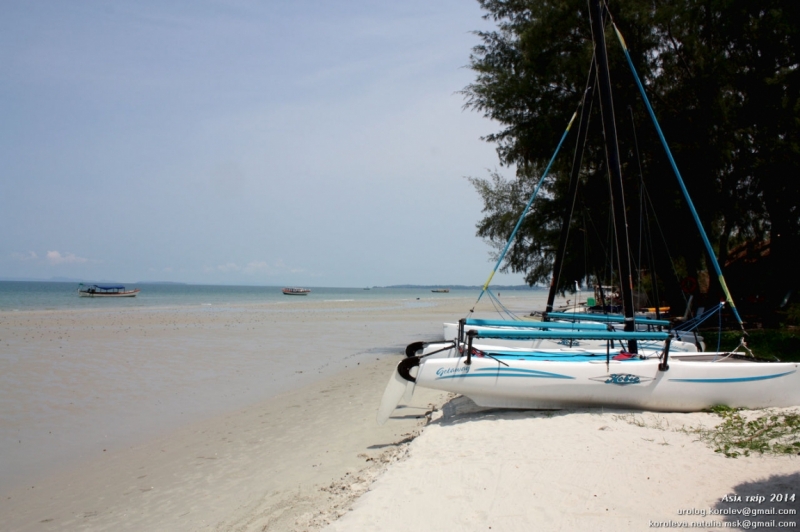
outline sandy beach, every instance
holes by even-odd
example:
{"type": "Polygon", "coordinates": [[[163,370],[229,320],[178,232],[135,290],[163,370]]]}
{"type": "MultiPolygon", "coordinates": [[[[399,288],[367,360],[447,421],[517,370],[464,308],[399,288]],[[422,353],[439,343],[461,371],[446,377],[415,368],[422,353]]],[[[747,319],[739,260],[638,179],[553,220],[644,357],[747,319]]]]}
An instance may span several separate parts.
{"type": "Polygon", "coordinates": [[[396,423],[378,428],[374,418],[374,398],[382,392],[382,380],[394,364],[390,358],[379,359],[252,407],[189,426],[147,443],[102,456],[75,469],[5,493],[0,508],[3,530],[293,530],[314,529],[338,517],[388,464],[402,455],[410,440],[424,424],[432,409],[429,403],[438,400],[437,395],[419,396],[396,423]]]}
{"type": "Polygon", "coordinates": [[[458,531],[571,531],[575,530],[638,531],[655,528],[736,529],[784,530],[796,527],[800,498],[800,456],[760,456],[727,458],[680,429],[715,426],[721,420],[712,413],[653,413],[594,409],[545,412],[482,409],[460,396],[447,402],[408,450],[408,459],[392,465],[340,520],[325,528],[325,532],[364,530],[399,532],[417,530],[458,531]],[[747,497],[765,497],[749,502],[747,497]]]}
{"type": "MultiPolygon", "coordinates": [[[[489,530],[640,530],[684,522],[733,523],[747,509],[797,510],[800,501],[768,500],[779,494],[800,494],[800,456],[725,458],[682,428],[715,425],[720,419],[710,413],[672,414],[593,410],[545,412],[480,409],[466,399],[420,389],[381,427],[374,420],[383,390],[407,343],[441,336],[441,323],[463,316],[473,302],[459,297],[416,301],[295,303],[243,307],[21,312],[0,314],[0,445],[0,531],[80,530],[214,531],[489,530]],[[763,502],[723,502],[724,495],[767,496],[763,502]]],[[[754,521],[796,521],[794,514],[749,516],[754,521]]],[[[523,309],[532,302],[507,300],[523,309]]]]}

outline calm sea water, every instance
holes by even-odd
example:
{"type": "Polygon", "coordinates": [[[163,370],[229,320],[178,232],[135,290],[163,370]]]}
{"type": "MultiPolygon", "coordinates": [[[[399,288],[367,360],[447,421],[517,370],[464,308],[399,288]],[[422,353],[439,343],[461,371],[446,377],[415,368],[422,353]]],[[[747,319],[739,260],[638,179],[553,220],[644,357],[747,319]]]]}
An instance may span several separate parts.
{"type": "MultiPolygon", "coordinates": [[[[306,296],[286,296],[281,291],[282,287],[272,286],[234,286],[167,284],[149,284],[127,285],[127,289],[138,288],[142,291],[134,298],[84,298],[77,295],[78,284],[59,282],[22,282],[0,281],[0,311],[53,310],[143,307],[182,307],[187,306],[253,304],[286,301],[314,303],[320,301],[353,300],[408,300],[455,297],[477,297],[479,290],[474,288],[466,289],[453,289],[448,293],[432,293],[430,288],[348,288],[310,287],[312,291],[306,296]]],[[[515,294],[544,294],[543,290],[513,290],[515,294]]]]}

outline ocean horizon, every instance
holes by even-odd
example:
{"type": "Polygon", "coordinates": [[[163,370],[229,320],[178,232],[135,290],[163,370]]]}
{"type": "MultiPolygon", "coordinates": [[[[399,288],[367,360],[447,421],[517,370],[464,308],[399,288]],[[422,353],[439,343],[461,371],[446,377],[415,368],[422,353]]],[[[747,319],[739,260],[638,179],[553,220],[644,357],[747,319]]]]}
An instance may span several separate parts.
{"type": "MultiPolygon", "coordinates": [[[[310,303],[322,301],[344,301],[407,300],[454,297],[477,297],[480,292],[480,286],[444,285],[397,285],[381,287],[323,287],[307,286],[311,291],[307,296],[286,296],[281,291],[286,286],[236,285],[209,285],[172,282],[124,283],[127,288],[138,288],[142,291],[134,298],[80,298],[77,292],[80,285],[79,281],[0,281],[0,312],[17,311],[99,309],[166,307],[181,307],[227,305],[247,305],[288,301],[305,301],[310,303]],[[442,293],[431,292],[436,288],[447,288],[450,292],[442,293]]],[[[517,294],[541,294],[543,289],[538,287],[530,288],[519,286],[492,286],[493,291],[513,290],[517,294]]],[[[86,285],[96,283],[82,281],[86,285]]]]}

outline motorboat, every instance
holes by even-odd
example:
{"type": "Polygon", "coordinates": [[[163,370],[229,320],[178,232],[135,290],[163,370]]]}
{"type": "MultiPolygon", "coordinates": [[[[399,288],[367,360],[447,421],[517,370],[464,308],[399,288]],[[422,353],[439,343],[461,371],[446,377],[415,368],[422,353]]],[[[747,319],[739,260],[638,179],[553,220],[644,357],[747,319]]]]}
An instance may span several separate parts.
{"type": "Polygon", "coordinates": [[[84,286],[82,283],[78,290],[79,297],[134,297],[141,291],[138,288],[130,290],[126,290],[126,287],[121,285],[94,285],[84,286]]]}

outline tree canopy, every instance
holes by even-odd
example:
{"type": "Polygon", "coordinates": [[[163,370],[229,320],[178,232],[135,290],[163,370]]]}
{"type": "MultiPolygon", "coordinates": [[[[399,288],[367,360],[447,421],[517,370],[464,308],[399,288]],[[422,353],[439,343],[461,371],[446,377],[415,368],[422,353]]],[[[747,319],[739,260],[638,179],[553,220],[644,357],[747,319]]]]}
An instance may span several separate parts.
{"type": "MultiPolygon", "coordinates": [[[[677,163],[722,264],[733,246],[751,240],[771,240],[773,275],[763,281],[772,298],[782,297],[787,282],[793,281],[790,256],[800,242],[800,3],[793,0],[608,0],[608,10],[621,31],[677,163]]],[[[470,179],[483,198],[485,215],[478,225],[478,234],[499,248],[503,245],[583,94],[594,50],[586,0],[477,0],[497,29],[478,33],[482,43],[474,48],[469,63],[477,78],[463,90],[468,107],[499,123],[502,128],[484,139],[495,144],[501,165],[516,168],[513,180],[498,175],[470,179]]],[[[606,37],[631,239],[635,269],[659,273],[668,299],[680,296],[676,281],[704,269],[704,249],[614,33],[607,23],[606,37]]],[[[524,273],[529,284],[549,282],[564,210],[575,204],[568,247],[559,281],[561,290],[588,275],[607,276],[612,257],[607,170],[599,105],[593,102],[587,144],[563,150],[508,255],[503,268],[524,273]],[[582,155],[578,197],[566,198],[571,165],[576,154],[582,155]]]]}

